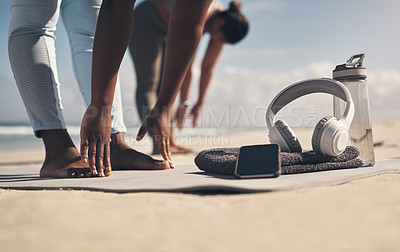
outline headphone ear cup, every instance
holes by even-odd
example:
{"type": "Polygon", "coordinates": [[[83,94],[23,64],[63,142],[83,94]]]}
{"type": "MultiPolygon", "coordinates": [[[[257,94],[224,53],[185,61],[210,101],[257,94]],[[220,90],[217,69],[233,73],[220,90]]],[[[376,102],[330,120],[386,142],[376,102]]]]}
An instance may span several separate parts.
{"type": "Polygon", "coordinates": [[[320,147],[321,142],[321,138],[323,131],[325,125],[327,121],[328,121],[333,117],[331,116],[327,116],[323,118],[317,123],[312,136],[312,146],[314,151],[317,152],[321,153],[321,145],[320,147]]]}
{"type": "Polygon", "coordinates": [[[283,121],[281,120],[277,120],[274,125],[279,132],[282,137],[285,141],[287,145],[288,145],[291,152],[302,152],[302,148],[301,145],[296,136],[289,126],[283,121]]]}

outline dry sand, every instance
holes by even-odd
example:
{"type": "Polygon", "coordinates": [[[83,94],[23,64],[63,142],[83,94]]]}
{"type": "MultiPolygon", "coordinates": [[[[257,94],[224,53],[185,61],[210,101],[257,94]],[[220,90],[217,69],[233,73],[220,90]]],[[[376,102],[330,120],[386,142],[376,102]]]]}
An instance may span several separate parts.
{"type": "MultiPolygon", "coordinates": [[[[336,186],[313,187],[288,191],[254,194],[224,195],[198,195],[171,193],[142,193],[120,194],[80,191],[28,191],[0,190],[0,251],[268,251],[400,251],[400,174],[384,174],[336,186]]],[[[375,123],[373,129],[377,160],[400,159],[400,119],[375,123]]],[[[194,148],[200,150],[217,145],[219,141],[230,146],[263,143],[266,138],[266,131],[255,130],[251,132],[237,133],[227,136],[220,136],[219,140],[198,139],[194,148]]],[[[33,161],[39,163],[43,158],[43,150],[39,149],[3,151],[0,155],[2,162],[33,161]]],[[[311,129],[295,130],[303,145],[310,146],[311,129]]],[[[192,164],[194,155],[174,156],[175,165],[192,164]]],[[[131,144],[143,151],[149,151],[149,146],[131,144]]]]}

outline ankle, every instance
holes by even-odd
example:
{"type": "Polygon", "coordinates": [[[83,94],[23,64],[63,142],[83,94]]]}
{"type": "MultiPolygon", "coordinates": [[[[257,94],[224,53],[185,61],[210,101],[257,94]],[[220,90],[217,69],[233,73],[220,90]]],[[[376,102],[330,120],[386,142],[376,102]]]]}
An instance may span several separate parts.
{"type": "Polygon", "coordinates": [[[120,132],[119,133],[113,134],[112,133],[111,138],[110,147],[113,149],[122,150],[127,148],[131,148],[126,144],[125,140],[124,133],[120,132]]]}
{"type": "Polygon", "coordinates": [[[73,152],[77,152],[76,148],[70,136],[67,131],[68,130],[57,129],[55,130],[45,130],[41,131],[42,138],[45,146],[46,158],[47,159],[55,158],[63,154],[69,150],[70,148],[73,152]]]}

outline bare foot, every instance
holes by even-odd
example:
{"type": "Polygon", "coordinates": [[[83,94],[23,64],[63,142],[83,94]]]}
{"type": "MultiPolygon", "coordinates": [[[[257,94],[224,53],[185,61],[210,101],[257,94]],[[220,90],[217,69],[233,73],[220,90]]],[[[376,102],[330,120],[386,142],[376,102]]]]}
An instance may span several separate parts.
{"type": "Polygon", "coordinates": [[[52,178],[85,177],[90,177],[95,176],[90,173],[89,165],[81,161],[80,155],[78,151],[74,145],[69,135],[66,130],[45,130],[41,132],[44,143],[45,144],[46,154],[45,160],[40,171],[40,177],[45,178],[52,178]]]}
{"type": "Polygon", "coordinates": [[[94,176],[90,172],[88,165],[81,160],[79,153],[75,147],[69,148],[63,153],[56,157],[52,158],[48,158],[47,155],[42,167],[40,171],[40,177],[45,178],[66,178],[73,177],[71,178],[78,177],[89,177],[94,176]]]}
{"type": "Polygon", "coordinates": [[[118,133],[112,136],[112,140],[110,144],[111,156],[111,165],[113,170],[162,170],[169,169],[169,164],[166,162],[160,160],[156,160],[149,156],[140,152],[136,151],[128,146],[125,142],[124,138],[123,133],[118,133]]]}

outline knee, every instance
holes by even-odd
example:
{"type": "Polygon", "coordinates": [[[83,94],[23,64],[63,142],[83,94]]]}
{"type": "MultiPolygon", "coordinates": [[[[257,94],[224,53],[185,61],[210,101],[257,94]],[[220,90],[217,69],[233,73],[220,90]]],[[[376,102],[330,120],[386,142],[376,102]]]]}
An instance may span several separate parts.
{"type": "Polygon", "coordinates": [[[139,85],[136,90],[136,96],[142,97],[149,96],[153,96],[153,95],[157,97],[157,88],[153,88],[152,86],[143,86],[139,87],[139,85]]]}
{"type": "Polygon", "coordinates": [[[84,34],[77,32],[70,32],[69,35],[71,50],[73,58],[77,55],[86,55],[91,59],[92,55],[94,38],[88,34],[84,34]]]}
{"type": "Polygon", "coordinates": [[[11,1],[10,6],[11,11],[10,12],[11,16],[9,28],[9,36],[16,31],[24,30],[26,33],[47,34],[51,35],[55,31],[55,27],[58,20],[58,10],[59,6],[58,6],[56,1],[51,1],[51,3],[45,4],[41,3],[36,0],[34,3],[29,2],[29,4],[24,3],[27,1],[11,1]]]}
{"type": "Polygon", "coordinates": [[[54,34],[54,30],[49,30],[45,29],[35,26],[26,26],[23,25],[15,27],[10,27],[8,37],[9,39],[16,36],[29,36],[38,37],[45,36],[49,37],[53,39],[55,38],[54,34]]]}
{"type": "Polygon", "coordinates": [[[151,76],[145,76],[145,78],[140,78],[140,76],[137,76],[137,88],[136,92],[138,93],[145,94],[153,93],[156,95],[157,95],[157,91],[160,79],[156,76],[155,75],[151,76]]]}

